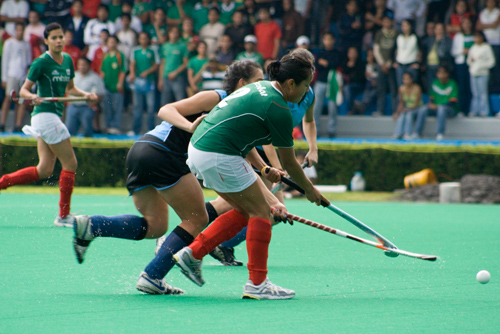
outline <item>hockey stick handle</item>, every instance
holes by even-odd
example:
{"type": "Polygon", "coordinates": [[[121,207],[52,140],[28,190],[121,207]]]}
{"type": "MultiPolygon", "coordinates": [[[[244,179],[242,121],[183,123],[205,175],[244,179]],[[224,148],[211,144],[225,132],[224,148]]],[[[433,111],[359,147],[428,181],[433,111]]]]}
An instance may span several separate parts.
{"type": "Polygon", "coordinates": [[[352,240],[386,251],[395,253],[406,256],[420,259],[430,261],[436,261],[437,257],[433,255],[428,255],[413,253],[402,250],[395,248],[387,247],[381,244],[355,236],[345,232],[322,224],[288,213],[287,217],[293,220],[318,229],[352,240]]]}

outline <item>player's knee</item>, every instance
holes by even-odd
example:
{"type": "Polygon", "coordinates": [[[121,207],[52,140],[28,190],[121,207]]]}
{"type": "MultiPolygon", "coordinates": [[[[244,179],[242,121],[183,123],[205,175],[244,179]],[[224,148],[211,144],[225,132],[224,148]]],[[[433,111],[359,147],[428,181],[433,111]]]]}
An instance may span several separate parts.
{"type": "Polygon", "coordinates": [[[54,167],[52,166],[47,166],[43,164],[39,164],[37,167],[37,169],[38,175],[40,179],[45,179],[50,177],[53,173],[54,167]]]}
{"type": "Polygon", "coordinates": [[[163,235],[167,232],[168,228],[168,221],[158,221],[146,220],[147,222],[147,231],[146,238],[157,238],[163,235]]]}

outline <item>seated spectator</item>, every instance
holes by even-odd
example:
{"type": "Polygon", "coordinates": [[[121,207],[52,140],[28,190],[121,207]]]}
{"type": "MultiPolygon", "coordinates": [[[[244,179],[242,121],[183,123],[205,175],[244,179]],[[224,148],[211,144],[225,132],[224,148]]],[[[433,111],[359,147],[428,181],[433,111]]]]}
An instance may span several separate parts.
{"type": "Polygon", "coordinates": [[[361,59],[359,55],[358,47],[350,46],[347,51],[347,59],[343,63],[341,68],[344,81],[343,91],[344,95],[344,99],[347,104],[347,109],[350,113],[353,109],[354,100],[356,96],[364,91],[366,81],[365,74],[365,65],[361,59]]]}
{"type": "Polygon", "coordinates": [[[419,85],[415,83],[412,74],[408,72],[403,74],[402,82],[403,80],[403,85],[399,87],[399,101],[398,108],[392,117],[397,121],[397,124],[392,139],[412,139],[413,129],[413,121],[421,110],[419,109],[424,109],[420,112],[426,112],[426,106],[423,106],[422,97],[422,91],[419,85]]]}
{"type": "Polygon", "coordinates": [[[78,60],[82,57],[82,51],[77,46],[73,45],[73,32],[67,29],[64,33],[64,43],[63,52],[65,52],[69,54],[72,59],[74,68],[76,69],[78,60]]]}
{"type": "Polygon", "coordinates": [[[283,0],[283,8],[284,12],[282,21],[283,31],[283,37],[281,42],[281,46],[283,50],[289,50],[294,48],[294,44],[298,37],[304,34],[304,20],[301,14],[295,10],[295,5],[293,0],[283,0]]]}
{"type": "Polygon", "coordinates": [[[0,9],[0,22],[4,23],[5,31],[9,36],[15,36],[16,32],[16,23],[20,23],[25,24],[28,18],[29,12],[29,5],[28,1],[22,0],[6,0],[2,2],[0,9]]]}
{"type": "Polygon", "coordinates": [[[497,60],[496,64],[491,71],[490,89],[490,93],[500,94],[500,8],[498,8],[498,0],[486,0],[486,7],[480,12],[476,27],[477,30],[483,31],[486,38],[486,42],[492,47],[495,58],[497,60]]]}
{"type": "Polygon", "coordinates": [[[133,113],[134,119],[132,131],[129,131],[128,135],[136,135],[142,133],[142,117],[144,101],[146,105],[147,115],[147,129],[152,130],[155,126],[155,118],[156,114],[155,103],[155,92],[156,88],[155,81],[160,61],[157,53],[150,46],[150,36],[145,32],[139,33],[139,46],[132,49],[130,63],[130,74],[127,81],[132,84],[133,98],[133,113]]]}
{"type": "Polygon", "coordinates": [[[457,0],[454,6],[454,11],[451,15],[449,24],[446,26],[446,30],[450,38],[452,38],[461,31],[461,24],[463,19],[466,18],[470,19],[471,17],[467,0],[457,0]]]}
{"type": "Polygon", "coordinates": [[[462,31],[455,34],[453,38],[452,45],[451,54],[454,58],[455,62],[455,73],[460,94],[459,95],[459,110],[464,114],[468,114],[471,101],[471,90],[469,69],[466,60],[470,47],[474,44],[473,25],[470,17],[464,17],[461,22],[462,31]]]}
{"type": "Polygon", "coordinates": [[[204,41],[200,41],[197,46],[197,55],[191,58],[190,59],[187,66],[188,80],[189,84],[188,91],[188,96],[191,96],[203,89],[202,84],[202,74],[206,69],[208,65],[207,49],[207,45],[204,41]]]}
{"type": "Polygon", "coordinates": [[[359,10],[359,8],[356,0],[349,0],[345,6],[345,12],[339,17],[338,26],[339,32],[338,47],[339,51],[343,53],[347,53],[347,49],[352,46],[356,47],[360,49],[364,33],[364,19],[359,10]]]}
{"type": "Polygon", "coordinates": [[[244,40],[245,36],[253,34],[253,27],[243,21],[244,16],[242,11],[238,10],[233,13],[232,18],[232,23],[228,25],[225,29],[224,34],[229,35],[233,42],[233,46],[237,54],[245,50],[244,45],[244,40]]]}
{"type": "Polygon", "coordinates": [[[221,14],[220,18],[220,22],[226,26],[226,27],[230,24],[232,23],[232,19],[233,15],[237,8],[235,1],[231,0],[222,0],[219,5],[220,9],[220,14],[221,14]]]}
{"type": "Polygon", "coordinates": [[[84,137],[92,137],[93,133],[93,120],[98,101],[100,101],[106,92],[103,81],[100,76],[91,70],[90,65],[90,59],[83,57],[78,59],[76,68],[74,81],[75,85],[81,89],[89,92],[93,92],[98,96],[99,100],[96,102],[86,102],[82,101],[69,103],[69,104],[66,110],[66,118],[65,122],[71,135],[75,136],[78,132],[81,125],[84,137]]]}
{"type": "Polygon", "coordinates": [[[257,63],[261,66],[265,65],[264,64],[264,60],[261,54],[256,51],[257,38],[253,35],[247,35],[244,39],[245,44],[244,42],[245,51],[242,52],[237,55],[236,60],[251,60],[257,63]]]}
{"type": "Polygon", "coordinates": [[[114,35],[116,31],[114,23],[108,20],[108,11],[107,6],[103,5],[99,5],[97,12],[97,18],[90,20],[85,28],[84,35],[84,42],[89,46],[88,53],[88,59],[93,60],[95,51],[100,47],[101,43],[101,38],[100,34],[102,30],[107,30],[110,35],[114,35]]]}
{"type": "Polygon", "coordinates": [[[489,116],[490,110],[489,104],[488,85],[490,73],[490,69],[495,66],[495,57],[491,46],[486,41],[485,34],[481,31],[477,31],[474,35],[474,43],[469,50],[467,60],[470,75],[472,98],[469,115],[470,117],[479,116],[485,117],[489,116]]]}
{"type": "Polygon", "coordinates": [[[411,74],[415,82],[418,81],[419,64],[418,61],[419,51],[418,39],[416,35],[413,31],[413,27],[411,21],[407,20],[403,20],[401,26],[402,33],[397,36],[396,43],[396,56],[394,65],[396,69],[396,79],[398,86],[402,85],[402,75],[407,72],[411,74]]]}
{"type": "Polygon", "coordinates": [[[432,82],[430,92],[430,102],[428,103],[426,108],[419,109],[417,117],[415,132],[412,137],[416,139],[421,137],[427,114],[435,116],[437,119],[436,140],[440,141],[444,139],[445,128],[446,122],[446,118],[454,117],[456,115],[458,107],[458,87],[455,81],[450,78],[450,72],[446,66],[439,66],[437,73],[437,78],[432,82]]]}
{"type": "Polygon", "coordinates": [[[89,19],[88,17],[83,15],[83,4],[82,0],[75,0],[72,5],[71,9],[72,13],[72,16],[66,20],[63,26],[64,30],[70,30],[73,34],[73,44],[80,48],[83,54],[87,54],[87,46],[84,41],[84,31],[88,23],[89,19]]]}
{"type": "Polygon", "coordinates": [[[123,14],[129,14],[131,17],[131,21],[130,26],[137,34],[141,32],[143,27],[143,24],[140,18],[133,14],[133,10],[132,5],[128,2],[123,2],[122,7],[122,15],[117,18],[114,22],[115,26],[115,31],[123,30],[122,19],[123,14]]]}
{"type": "Polygon", "coordinates": [[[168,31],[168,42],[162,45],[160,56],[161,59],[158,80],[158,88],[161,92],[161,105],[163,105],[184,99],[186,96],[186,86],[185,72],[188,61],[188,51],[186,45],[179,40],[180,34],[178,26],[171,26],[168,31]]]}
{"type": "Polygon", "coordinates": [[[219,63],[222,67],[226,67],[230,65],[235,59],[235,55],[233,51],[231,38],[227,35],[223,35],[220,40],[219,47],[215,55],[219,63]]]}
{"type": "Polygon", "coordinates": [[[118,30],[116,34],[120,42],[118,48],[125,56],[128,65],[130,58],[131,54],[131,50],[137,45],[137,34],[131,27],[131,18],[130,14],[124,13],[122,16],[122,29],[118,30]]]}
{"type": "MultiPolygon", "coordinates": [[[[2,105],[1,113],[0,132],[4,132],[6,120],[11,106],[10,94],[12,90],[18,94],[27,74],[27,70],[32,61],[31,50],[29,43],[23,40],[24,28],[24,24],[18,22],[15,26],[15,34],[6,40],[3,46],[2,62],[1,63],[2,88],[5,92],[5,94],[2,105]]],[[[21,132],[26,108],[24,104],[15,104],[15,111],[16,117],[15,121],[14,132],[21,132]]]]}
{"type": "Polygon", "coordinates": [[[110,134],[121,134],[122,117],[124,100],[124,81],[126,72],[125,63],[125,56],[118,49],[119,39],[113,35],[108,37],[107,42],[108,51],[104,55],[101,68],[101,77],[104,81],[106,92],[103,101],[103,108],[106,120],[107,132],[110,134]]]}
{"type": "Polygon", "coordinates": [[[28,18],[29,24],[25,27],[24,34],[24,40],[30,44],[32,52],[33,59],[38,58],[42,53],[46,51],[46,47],[44,41],[44,34],[45,26],[40,20],[40,16],[38,12],[34,11],[30,11],[28,18]]]}
{"type": "Polygon", "coordinates": [[[277,23],[273,20],[271,18],[269,10],[267,7],[261,7],[259,10],[259,14],[260,22],[256,24],[254,29],[257,40],[257,51],[266,59],[275,59],[277,58],[280,46],[280,42],[282,35],[281,29],[277,23]]]}
{"type": "Polygon", "coordinates": [[[205,69],[202,73],[202,90],[209,90],[222,89],[223,87],[222,82],[225,76],[225,70],[220,70],[220,65],[215,57],[212,57],[209,61],[205,69]]]}
{"type": "Polygon", "coordinates": [[[442,65],[450,67],[454,64],[451,57],[451,47],[452,41],[445,33],[444,23],[435,23],[434,35],[424,41],[426,42],[422,46],[423,61],[425,65],[426,77],[426,82],[428,86],[435,80],[437,69],[442,65]]]}
{"type": "Polygon", "coordinates": [[[209,9],[208,16],[209,22],[200,29],[199,33],[199,37],[207,43],[208,51],[209,56],[213,55],[216,52],[220,37],[222,36],[225,29],[224,25],[219,22],[220,13],[217,7],[213,7],[209,9]]]}

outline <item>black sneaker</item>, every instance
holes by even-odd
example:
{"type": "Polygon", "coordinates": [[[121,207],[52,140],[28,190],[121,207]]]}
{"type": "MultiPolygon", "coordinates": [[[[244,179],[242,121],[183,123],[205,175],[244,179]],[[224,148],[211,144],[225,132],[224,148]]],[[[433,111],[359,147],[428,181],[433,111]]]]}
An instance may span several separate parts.
{"type": "Polygon", "coordinates": [[[234,256],[234,248],[225,247],[221,245],[215,247],[209,254],[215,259],[219,261],[225,266],[241,266],[244,264],[240,261],[237,261],[234,256]]]}
{"type": "Polygon", "coordinates": [[[22,132],[22,127],[24,126],[15,126],[13,130],[13,132],[18,133],[22,132]]]}
{"type": "Polygon", "coordinates": [[[4,125],[0,125],[0,132],[5,132],[5,126],[4,125]]]}

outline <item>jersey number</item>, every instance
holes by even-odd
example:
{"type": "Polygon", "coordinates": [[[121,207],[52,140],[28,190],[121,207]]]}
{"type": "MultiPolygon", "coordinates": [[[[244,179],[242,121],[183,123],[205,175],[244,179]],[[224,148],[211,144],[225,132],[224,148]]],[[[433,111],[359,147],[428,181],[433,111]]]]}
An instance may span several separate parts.
{"type": "Polygon", "coordinates": [[[228,105],[228,101],[233,99],[241,97],[249,93],[250,92],[250,88],[246,87],[242,87],[244,88],[241,88],[232,94],[228,96],[217,105],[219,106],[217,107],[222,108],[228,105]]]}

